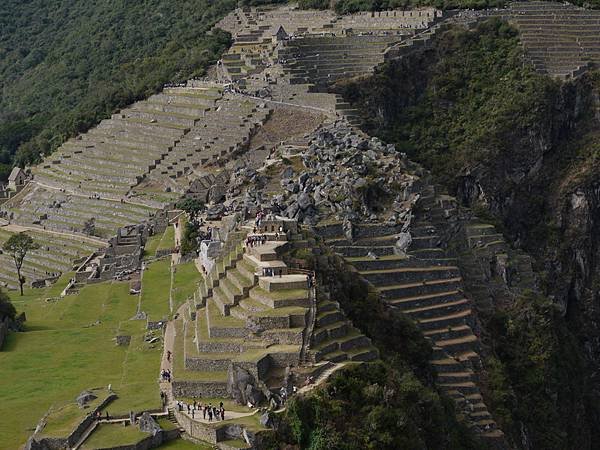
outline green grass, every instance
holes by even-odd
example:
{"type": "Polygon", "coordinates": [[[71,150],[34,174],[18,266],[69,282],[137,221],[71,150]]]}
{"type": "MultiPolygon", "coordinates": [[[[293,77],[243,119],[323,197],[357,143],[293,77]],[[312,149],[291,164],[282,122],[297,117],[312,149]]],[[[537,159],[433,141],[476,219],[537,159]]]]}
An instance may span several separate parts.
{"type": "Polygon", "coordinates": [[[214,446],[207,444],[197,444],[181,439],[177,439],[164,444],[158,447],[158,449],[163,450],[213,450],[214,446]]]}
{"type": "MultiPolygon", "coordinates": [[[[143,341],[144,321],[128,321],[136,312],[137,297],[129,295],[128,283],[107,282],[84,287],[79,294],[48,302],[44,299],[57,297],[66,284],[69,274],[52,287],[40,290],[27,289],[23,298],[14,293],[10,294],[19,312],[23,311],[27,314],[26,332],[10,334],[0,355],[0,440],[3,448],[18,448],[32,432],[41,417],[52,407],[57,410],[72,402],[81,391],[95,387],[105,387],[110,383],[119,398],[107,407],[111,415],[126,414],[131,409],[139,411],[159,407],[160,401],[156,379],[159,371],[161,351],[160,346],[153,348],[143,341]],[[115,346],[114,337],[124,330],[133,332],[130,347],[115,346]]],[[[72,429],[80,415],[68,413],[55,423],[57,429],[72,429]]]]}
{"type": "Polygon", "coordinates": [[[198,271],[193,260],[187,263],[180,264],[175,267],[175,271],[172,294],[173,298],[173,310],[176,311],[180,305],[193,295],[202,276],[198,271]]]}
{"type": "Polygon", "coordinates": [[[92,409],[96,407],[109,395],[108,391],[103,389],[94,393],[99,397],[88,403],[89,408],[83,409],[75,402],[69,403],[61,407],[53,408],[46,418],[46,425],[42,433],[44,436],[55,437],[64,437],[71,433],[74,428],[74,425],[81,421],[87,414],[92,409]]]}
{"type": "Polygon", "coordinates": [[[169,294],[171,286],[170,275],[170,270],[171,261],[169,257],[152,263],[148,266],[143,275],[143,280],[141,300],[141,310],[146,312],[150,320],[155,321],[167,318],[170,314],[169,303],[169,294]]]}
{"type": "Polygon", "coordinates": [[[151,435],[140,431],[137,426],[124,426],[120,424],[100,424],[81,448],[87,450],[102,448],[108,448],[123,445],[134,444],[151,435]]]}
{"type": "Polygon", "coordinates": [[[155,255],[159,244],[162,238],[162,235],[158,234],[157,234],[148,238],[144,248],[144,258],[146,259],[155,255]]]}
{"type": "Polygon", "coordinates": [[[160,241],[158,245],[157,250],[164,250],[171,249],[175,247],[175,230],[173,226],[169,225],[165,230],[160,241]]]}

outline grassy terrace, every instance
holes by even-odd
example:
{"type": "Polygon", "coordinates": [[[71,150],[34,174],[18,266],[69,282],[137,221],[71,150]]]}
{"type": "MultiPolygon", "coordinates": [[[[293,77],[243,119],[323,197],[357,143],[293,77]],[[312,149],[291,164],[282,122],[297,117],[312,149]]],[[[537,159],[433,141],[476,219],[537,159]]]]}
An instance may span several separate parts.
{"type": "Polygon", "coordinates": [[[162,235],[157,234],[148,238],[144,248],[144,259],[148,259],[154,256],[162,238],[162,235]]]}
{"type": "Polygon", "coordinates": [[[118,446],[135,444],[141,440],[150,436],[150,434],[140,431],[137,426],[127,426],[125,427],[120,424],[100,424],[80,449],[85,450],[90,450],[100,448],[108,448],[118,446]]]}
{"type": "Polygon", "coordinates": [[[167,250],[171,249],[175,247],[175,231],[173,226],[168,226],[165,230],[160,241],[158,245],[157,250],[167,250]]]}
{"type": "Polygon", "coordinates": [[[212,450],[215,448],[211,445],[207,444],[197,444],[181,439],[176,439],[178,440],[171,441],[160,446],[158,449],[163,450],[212,450]]]}
{"type": "MultiPolygon", "coordinates": [[[[82,390],[111,384],[119,398],[107,407],[111,415],[127,414],[129,410],[140,410],[160,407],[160,402],[156,380],[159,371],[161,346],[150,346],[144,342],[144,321],[128,321],[136,313],[137,297],[128,295],[129,283],[108,282],[84,287],[78,295],[46,302],[46,298],[56,298],[69,280],[69,273],[54,286],[40,290],[27,289],[24,297],[13,295],[12,300],[19,311],[23,311],[27,314],[26,332],[10,334],[0,355],[0,440],[2,448],[15,449],[22,445],[41,417],[52,407],[57,410],[72,402],[82,390]],[[130,347],[115,346],[114,337],[120,333],[132,335],[130,347]]],[[[68,414],[67,408],[63,417],[47,427],[50,432],[73,428],[80,416],[68,414]]]]}
{"type": "Polygon", "coordinates": [[[170,274],[171,258],[167,258],[151,263],[144,272],[141,300],[141,310],[146,312],[150,321],[156,321],[167,318],[170,313],[169,296],[171,285],[170,274]]]}
{"type": "Polygon", "coordinates": [[[202,276],[198,271],[194,262],[194,260],[186,263],[180,264],[175,267],[172,291],[173,303],[173,311],[176,311],[180,305],[184,303],[189,297],[193,295],[198,285],[202,278],[202,276]]]}

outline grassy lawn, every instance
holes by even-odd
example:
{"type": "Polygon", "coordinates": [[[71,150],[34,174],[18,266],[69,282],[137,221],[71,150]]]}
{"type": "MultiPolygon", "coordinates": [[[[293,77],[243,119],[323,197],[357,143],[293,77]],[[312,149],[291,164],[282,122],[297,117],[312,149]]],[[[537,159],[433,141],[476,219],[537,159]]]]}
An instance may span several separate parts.
{"type": "Polygon", "coordinates": [[[187,299],[193,295],[197,288],[198,283],[202,279],[202,275],[198,271],[193,260],[189,262],[175,266],[175,270],[172,295],[173,297],[173,311],[176,311],[180,305],[184,303],[187,299]]]}
{"type": "Polygon", "coordinates": [[[141,310],[146,312],[150,320],[155,321],[167,318],[170,314],[169,303],[169,294],[171,287],[170,274],[171,259],[167,258],[151,263],[144,272],[141,301],[141,310]]]}
{"type": "MultiPolygon", "coordinates": [[[[137,411],[159,407],[160,401],[156,380],[159,371],[161,350],[160,345],[153,348],[144,342],[144,321],[128,321],[136,313],[137,297],[129,295],[129,283],[108,282],[84,287],[78,295],[55,299],[69,280],[68,274],[52,287],[40,290],[28,289],[23,297],[11,292],[16,308],[27,314],[26,333],[10,333],[0,356],[0,432],[0,447],[9,449],[18,448],[32,432],[39,420],[49,409],[60,410],[73,401],[81,391],[95,387],[105,387],[110,383],[119,398],[107,407],[111,414],[125,414],[132,409],[137,411]],[[129,347],[117,347],[113,338],[125,330],[133,337],[129,347]]],[[[47,431],[69,429],[77,422],[80,412],[67,407],[56,423],[48,426],[47,431]]]]}
{"type": "Polygon", "coordinates": [[[151,435],[138,430],[140,429],[136,426],[124,426],[120,424],[110,425],[112,424],[100,424],[81,448],[87,450],[102,448],[108,448],[120,445],[134,444],[151,435]]]}
{"type": "Polygon", "coordinates": [[[163,450],[213,450],[214,446],[207,444],[197,444],[181,439],[177,439],[164,444],[158,447],[158,449],[163,450]]]}
{"type": "Polygon", "coordinates": [[[160,241],[158,245],[157,250],[162,250],[171,249],[175,247],[175,230],[173,226],[169,225],[165,230],[160,241]]]}
{"type": "Polygon", "coordinates": [[[154,256],[162,238],[162,235],[158,234],[157,234],[148,238],[144,248],[144,259],[146,259],[154,256]]]}

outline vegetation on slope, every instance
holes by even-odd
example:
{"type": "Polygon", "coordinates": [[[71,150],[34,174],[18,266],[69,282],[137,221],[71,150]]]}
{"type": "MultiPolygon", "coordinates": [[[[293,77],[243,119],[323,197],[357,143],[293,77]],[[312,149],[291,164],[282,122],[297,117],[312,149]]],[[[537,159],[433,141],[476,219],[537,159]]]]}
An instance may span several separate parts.
{"type": "Polygon", "coordinates": [[[338,449],[460,448],[465,449],[478,448],[478,444],[463,423],[457,422],[452,401],[439,395],[435,389],[429,364],[432,348],[412,321],[386,308],[383,303],[354,272],[349,271],[341,258],[330,255],[328,264],[317,266],[319,285],[325,285],[352,323],[371,339],[380,352],[381,360],[375,363],[344,369],[334,374],[325,387],[316,389],[310,395],[291,399],[278,431],[278,442],[272,444],[272,448],[279,448],[283,442],[315,450],[338,449]]]}
{"type": "MultiPolygon", "coordinates": [[[[545,250],[554,247],[554,252],[573,244],[557,232],[556,221],[568,222],[562,211],[550,208],[553,185],[564,183],[565,166],[588,165],[574,155],[595,154],[590,145],[585,152],[575,142],[568,146],[563,143],[580,135],[589,119],[589,99],[594,83],[584,79],[578,85],[561,83],[536,73],[523,60],[516,31],[497,19],[481,23],[473,32],[458,28],[437,35],[432,47],[383,66],[372,78],[338,86],[339,91],[362,110],[365,130],[397,145],[398,149],[426,166],[464,202],[472,206],[482,206],[502,223],[509,236],[539,257],[541,267],[555,269],[571,265],[571,259],[543,258],[545,250]]],[[[514,300],[514,304],[489,316],[482,316],[486,337],[485,342],[491,349],[486,366],[490,405],[501,427],[518,443],[525,436],[532,448],[585,448],[594,438],[594,421],[598,415],[593,403],[581,343],[577,341],[578,320],[564,320],[560,303],[553,303],[543,296],[530,294],[514,300]]],[[[555,197],[570,196],[564,191],[555,197]]],[[[561,289],[569,290],[568,280],[561,289]]]]}
{"type": "Polygon", "coordinates": [[[395,142],[399,151],[405,152],[413,159],[433,169],[443,182],[454,183],[464,168],[491,158],[511,158],[516,130],[522,131],[534,126],[548,116],[553,105],[548,103],[547,97],[558,93],[559,83],[535,73],[531,67],[523,64],[522,51],[519,47],[517,31],[500,20],[491,20],[481,24],[476,32],[470,33],[458,28],[444,33],[434,49],[384,66],[372,77],[360,83],[351,83],[340,88],[345,97],[365,110],[364,129],[391,142],[395,142]]]}
{"type": "Polygon", "coordinates": [[[216,60],[229,43],[229,36],[225,33],[206,34],[213,24],[237,4],[233,1],[184,0],[174,3],[166,0],[94,2],[79,0],[61,0],[57,2],[6,0],[0,12],[0,129],[0,180],[5,179],[13,162],[21,165],[36,161],[59,146],[67,138],[87,129],[115,110],[157,91],[164,83],[183,81],[194,76],[201,76],[210,63],[216,60]]]}
{"type": "MultiPolygon", "coordinates": [[[[479,9],[503,7],[508,6],[509,0],[337,0],[334,4],[335,11],[341,14],[348,14],[360,11],[381,11],[393,9],[406,9],[424,7],[433,7],[444,10],[461,9],[479,9]]],[[[314,8],[319,9],[326,9],[330,7],[330,1],[326,0],[299,0],[299,4],[301,8],[308,9],[314,8]]],[[[600,8],[600,0],[572,0],[570,3],[588,8],[600,8]]]]}
{"type": "Polygon", "coordinates": [[[0,323],[7,317],[10,319],[14,319],[16,314],[16,310],[14,306],[11,302],[10,299],[4,290],[0,289],[0,323]]]}

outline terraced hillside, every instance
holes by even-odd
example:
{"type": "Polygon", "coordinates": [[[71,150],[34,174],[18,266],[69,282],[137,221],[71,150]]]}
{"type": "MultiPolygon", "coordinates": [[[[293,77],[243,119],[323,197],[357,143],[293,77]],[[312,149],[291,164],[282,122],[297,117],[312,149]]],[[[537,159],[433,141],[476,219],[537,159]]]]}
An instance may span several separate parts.
{"type": "MultiPolygon", "coordinates": [[[[54,281],[62,274],[73,270],[74,261],[86,256],[107,245],[102,240],[53,232],[32,228],[27,229],[19,227],[11,226],[7,227],[0,227],[0,246],[15,232],[24,231],[33,238],[35,242],[39,245],[39,249],[30,252],[26,257],[21,271],[26,280],[26,285],[31,286],[32,282],[54,281]]],[[[18,280],[14,263],[11,256],[7,254],[0,254],[0,286],[12,289],[18,289],[18,280]]]]}
{"type": "Polygon", "coordinates": [[[346,236],[341,223],[317,227],[318,233],[357,270],[358,274],[374,287],[388,304],[414,320],[425,336],[431,342],[434,351],[431,363],[437,373],[437,385],[453,399],[469,425],[481,436],[492,441],[502,442],[503,434],[489,412],[479,388],[477,370],[481,364],[478,355],[480,343],[473,331],[475,321],[471,300],[465,297],[463,279],[457,258],[450,255],[444,248],[443,234],[457,225],[453,217],[455,212],[455,200],[451,197],[437,194],[433,185],[425,184],[412,221],[408,229],[411,239],[406,255],[397,249],[396,242],[407,234],[400,228],[384,224],[368,223],[355,226],[352,239],[346,236]]]}
{"type": "Polygon", "coordinates": [[[339,305],[325,297],[316,299],[317,291],[307,286],[307,274],[293,273],[279,257],[278,251],[289,246],[288,242],[280,240],[268,240],[265,244],[246,248],[241,242],[247,231],[230,238],[223,257],[201,284],[195,303],[191,303],[177,326],[176,349],[182,350],[175,361],[173,387],[174,395],[184,397],[200,397],[229,396],[227,374],[231,367],[237,367],[252,374],[258,384],[277,394],[282,385],[283,371],[288,366],[297,366],[302,358],[321,365],[347,361],[367,361],[377,358],[378,354],[368,339],[352,327],[339,309],[339,305]],[[264,276],[265,270],[274,270],[277,276],[264,276]],[[307,340],[312,328],[313,346],[307,340]]]}
{"type": "MultiPolygon", "coordinates": [[[[330,11],[309,11],[299,10],[292,7],[264,8],[238,9],[216,25],[232,33],[235,39],[234,44],[222,60],[223,77],[245,83],[247,77],[259,72],[278,61],[290,59],[290,63],[294,69],[302,69],[311,68],[315,65],[322,67],[321,76],[326,77],[328,68],[333,78],[337,80],[336,74],[346,72],[348,76],[368,73],[374,64],[382,62],[377,56],[385,46],[391,42],[396,42],[418,30],[428,28],[435,19],[441,16],[441,12],[430,8],[412,11],[397,10],[375,13],[359,13],[346,16],[339,16],[330,11]],[[344,43],[335,39],[323,39],[319,41],[311,41],[313,45],[292,45],[291,50],[275,51],[288,36],[292,37],[292,44],[297,37],[309,38],[329,36],[347,38],[344,43]],[[374,34],[388,36],[377,39],[358,39],[359,36],[374,34]],[[285,32],[283,36],[276,37],[281,28],[285,32]],[[362,70],[352,69],[358,65],[362,70]],[[317,53],[323,54],[320,60],[317,53]],[[361,61],[361,56],[367,60],[361,61]]],[[[299,76],[293,83],[303,82],[299,76]]]]}
{"type": "Polygon", "coordinates": [[[539,72],[561,77],[571,76],[591,64],[597,66],[600,62],[600,11],[587,9],[574,6],[567,3],[534,1],[530,2],[519,2],[511,4],[506,17],[518,28],[526,53],[539,72]]]}

